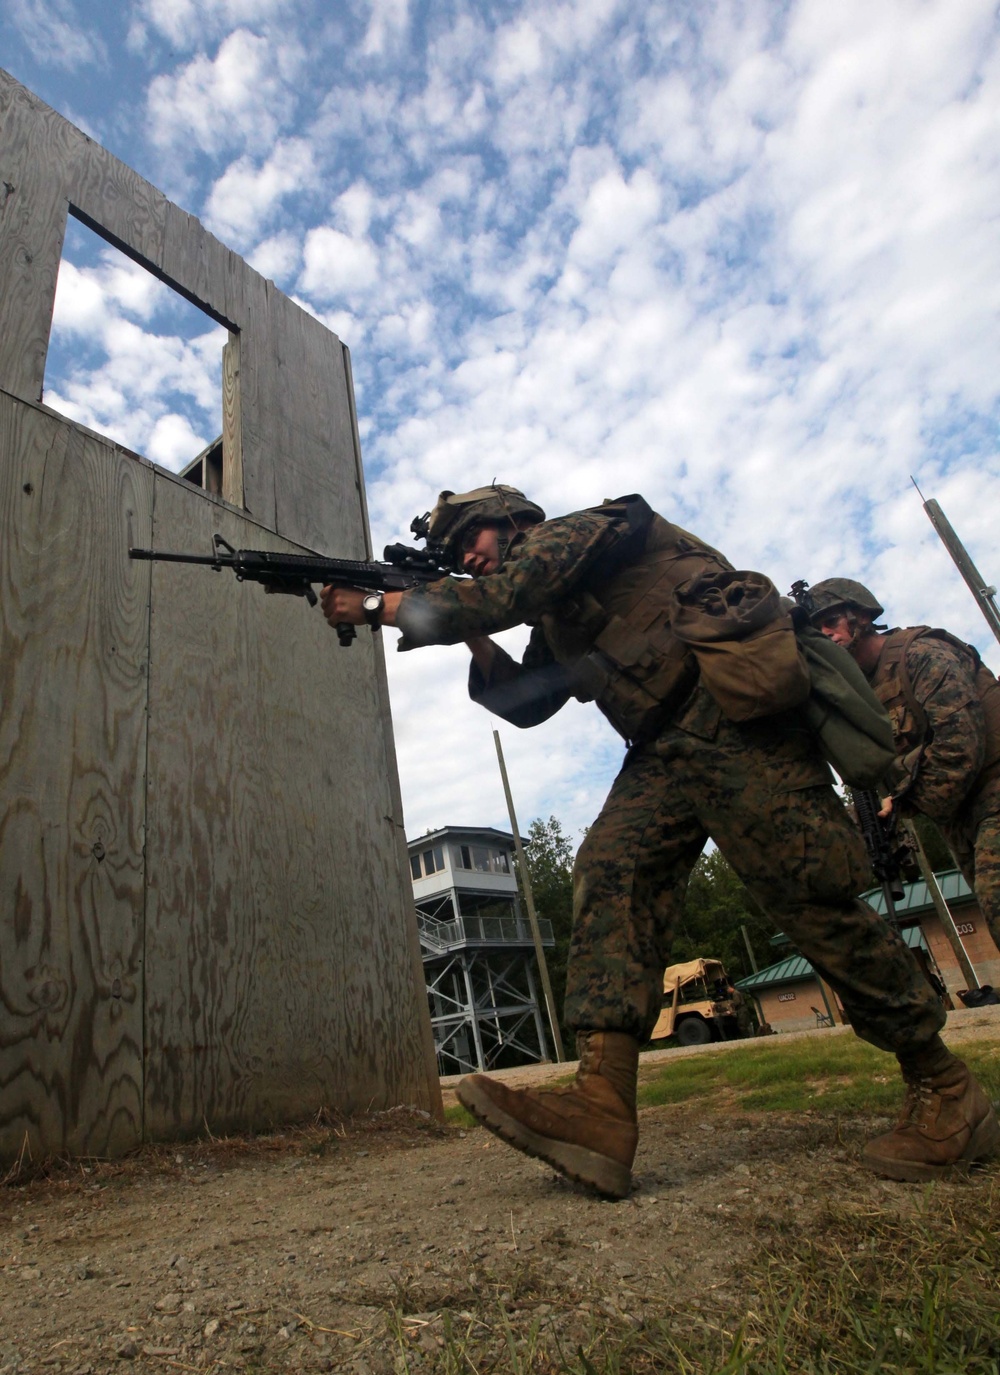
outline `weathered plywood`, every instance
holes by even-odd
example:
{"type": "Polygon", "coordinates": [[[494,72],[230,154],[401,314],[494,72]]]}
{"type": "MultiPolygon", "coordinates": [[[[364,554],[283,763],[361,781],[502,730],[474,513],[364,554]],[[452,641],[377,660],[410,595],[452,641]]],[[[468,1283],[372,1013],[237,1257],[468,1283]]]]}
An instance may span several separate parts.
{"type": "Polygon", "coordinates": [[[127,560],[128,530],[141,540],[149,535],[152,471],[86,432],[0,392],[0,1137],[0,1157],[16,1156],[26,1136],[32,1152],[119,1153],[141,1140],[143,834],[148,570],[127,560]]]}
{"type": "Polygon", "coordinates": [[[340,341],[135,173],[0,71],[0,389],[0,769],[0,1157],[17,1153],[25,1132],[43,1151],[120,1151],[139,1139],[281,1120],[329,1103],[342,1110],[405,1101],[440,1107],[405,851],[381,647],[366,632],[345,652],[315,610],[200,568],[130,563],[128,542],[207,551],[216,529],[236,546],[297,547],[362,558],[369,546],[349,362],[340,341]],[[67,207],[231,330],[224,363],[224,496],[249,517],[37,406],[67,207]]]}
{"type": "Polygon", "coordinates": [[[68,148],[84,136],[6,74],[0,70],[0,387],[23,399],[36,401],[41,397],[51,317],[68,204],[61,177],[51,171],[52,163],[65,163],[68,148]]]}
{"type": "Polygon", "coordinates": [[[68,206],[91,227],[240,336],[239,398],[227,397],[227,418],[239,410],[241,448],[234,471],[242,474],[242,488],[232,488],[256,519],[289,539],[325,553],[358,558],[363,526],[351,431],[351,398],[339,339],[262,277],[158,190],[0,70],[0,386],[29,401],[40,397],[57,273],[68,206]]]}
{"type": "MultiPolygon", "coordinates": [[[[154,567],[151,610],[146,995],[146,1125],[152,1137],[301,1116],[327,1103],[348,1110],[405,1101],[437,1106],[422,978],[414,978],[412,897],[400,856],[401,823],[380,663],[367,632],[344,651],[319,614],[298,598],[268,597],[261,588],[203,568],[154,567]]],[[[183,484],[157,477],[154,530],[158,547],[207,549],[216,530],[237,547],[287,548],[283,542],[183,484]]]]}
{"type": "Polygon", "coordinates": [[[242,506],[244,489],[240,376],[240,335],[232,332],[223,351],[222,384],[223,416],[222,437],[222,497],[235,506],[242,506]]]}

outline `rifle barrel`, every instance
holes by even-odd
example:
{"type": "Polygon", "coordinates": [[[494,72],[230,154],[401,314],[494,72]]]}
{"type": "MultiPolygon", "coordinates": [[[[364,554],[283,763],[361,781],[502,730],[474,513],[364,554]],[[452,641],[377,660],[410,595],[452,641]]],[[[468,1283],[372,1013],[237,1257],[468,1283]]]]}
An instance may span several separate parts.
{"type": "Polygon", "coordinates": [[[129,547],[129,557],[137,560],[178,562],[216,566],[226,566],[232,562],[231,558],[215,554],[211,555],[199,555],[129,547]]]}

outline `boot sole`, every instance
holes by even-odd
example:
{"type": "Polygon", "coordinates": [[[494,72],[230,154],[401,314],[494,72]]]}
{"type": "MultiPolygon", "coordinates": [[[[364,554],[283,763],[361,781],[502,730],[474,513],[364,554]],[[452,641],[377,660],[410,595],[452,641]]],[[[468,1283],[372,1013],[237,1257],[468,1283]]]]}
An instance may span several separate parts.
{"type": "Polygon", "coordinates": [[[992,1109],[975,1129],[965,1150],[959,1160],[947,1165],[934,1165],[929,1163],[902,1159],[886,1159],[866,1149],[863,1155],[863,1162],[875,1172],[885,1177],[904,1182],[919,1182],[968,1174],[972,1165],[992,1158],[1000,1153],[1000,1122],[992,1109]]]}
{"type": "Polygon", "coordinates": [[[631,1172],[629,1167],[582,1146],[546,1137],[533,1131],[501,1109],[475,1085],[461,1084],[456,1088],[456,1095],[465,1108],[490,1131],[523,1153],[543,1161],[571,1180],[587,1186],[606,1196],[617,1199],[625,1198],[631,1189],[631,1172]]]}

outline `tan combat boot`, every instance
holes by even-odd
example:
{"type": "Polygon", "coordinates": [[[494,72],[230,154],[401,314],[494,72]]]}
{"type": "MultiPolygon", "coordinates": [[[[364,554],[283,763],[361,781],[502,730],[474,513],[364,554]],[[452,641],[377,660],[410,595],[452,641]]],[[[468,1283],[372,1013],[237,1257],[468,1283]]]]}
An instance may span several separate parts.
{"type": "Polygon", "coordinates": [[[878,1174],[902,1181],[922,1181],[967,1172],[971,1164],[1000,1154],[1000,1123],[990,1101],[964,1063],[949,1052],[938,1036],[927,1048],[899,1059],[907,1090],[899,1120],[893,1130],[868,1143],[863,1154],[864,1162],[878,1174]]]}
{"type": "Polygon", "coordinates": [[[636,1092],[638,1041],[624,1032],[578,1032],[577,1045],[580,1062],[575,1082],[571,1086],[534,1090],[509,1089],[501,1082],[479,1073],[463,1078],[457,1088],[459,1101],[490,1130],[522,1152],[542,1160],[570,1178],[616,1199],[626,1196],[631,1186],[631,1168],[637,1145],[636,1092]]]}

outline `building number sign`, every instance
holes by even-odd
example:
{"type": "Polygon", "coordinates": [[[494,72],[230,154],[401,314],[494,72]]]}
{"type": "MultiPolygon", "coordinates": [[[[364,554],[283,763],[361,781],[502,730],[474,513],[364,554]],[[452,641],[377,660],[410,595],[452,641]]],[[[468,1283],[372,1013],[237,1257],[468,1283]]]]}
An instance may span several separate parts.
{"type": "Polygon", "coordinates": [[[956,923],[956,930],[959,936],[965,936],[974,934],[976,930],[975,922],[965,922],[963,923],[956,923]]]}
{"type": "Polygon", "coordinates": [[[793,992],[778,993],[778,1002],[790,1002],[796,1000],[796,994],[793,992]]]}

